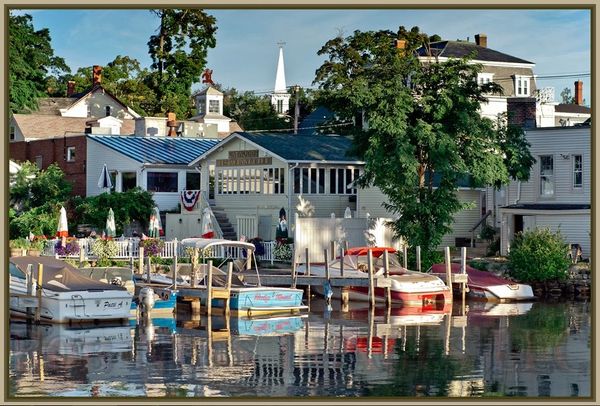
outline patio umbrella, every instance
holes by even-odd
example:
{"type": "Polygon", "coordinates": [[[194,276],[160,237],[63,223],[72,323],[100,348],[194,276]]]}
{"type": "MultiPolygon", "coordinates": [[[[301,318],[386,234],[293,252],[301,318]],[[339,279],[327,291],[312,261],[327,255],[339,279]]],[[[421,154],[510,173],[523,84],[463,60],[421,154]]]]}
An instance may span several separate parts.
{"type": "Polygon", "coordinates": [[[106,164],[104,164],[98,182],[98,187],[102,189],[106,189],[110,190],[113,186],[111,178],[107,168],[106,164]]]}
{"type": "Polygon", "coordinates": [[[212,225],[212,221],[210,216],[210,212],[208,208],[205,208],[203,212],[202,225],[202,235],[200,235],[204,238],[213,238],[214,236],[214,231],[212,225]]]}
{"type": "Polygon", "coordinates": [[[156,220],[158,231],[158,236],[160,236],[164,235],[164,233],[163,229],[160,215],[159,208],[155,206],[154,209],[154,213],[156,220]]]}
{"type": "Polygon", "coordinates": [[[67,216],[65,208],[61,205],[60,213],[57,230],[57,236],[60,237],[67,237],[68,235],[68,229],[67,216]]]}
{"type": "Polygon", "coordinates": [[[112,208],[110,208],[108,214],[108,216],[106,222],[106,236],[111,238],[116,236],[116,229],[114,215],[112,208]]]}

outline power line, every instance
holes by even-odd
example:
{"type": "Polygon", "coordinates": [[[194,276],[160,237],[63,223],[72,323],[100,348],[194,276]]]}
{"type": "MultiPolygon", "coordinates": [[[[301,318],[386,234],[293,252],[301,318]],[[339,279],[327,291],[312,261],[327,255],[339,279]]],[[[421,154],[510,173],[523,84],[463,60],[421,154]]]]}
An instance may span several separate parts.
{"type": "MultiPolygon", "coordinates": [[[[298,130],[313,129],[324,128],[337,127],[346,126],[354,124],[354,123],[349,121],[349,122],[328,125],[316,126],[303,127],[299,127],[298,130]]],[[[273,131],[277,132],[290,131],[294,131],[294,128],[290,128],[288,129],[273,129],[251,130],[246,130],[245,132],[251,133],[264,132],[268,132],[273,131]]]]}

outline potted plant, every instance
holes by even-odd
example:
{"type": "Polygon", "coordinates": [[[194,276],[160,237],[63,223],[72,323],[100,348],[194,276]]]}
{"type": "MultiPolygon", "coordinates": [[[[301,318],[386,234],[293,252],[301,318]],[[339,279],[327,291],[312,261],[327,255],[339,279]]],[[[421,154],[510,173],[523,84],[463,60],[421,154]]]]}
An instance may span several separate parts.
{"type": "Polygon", "coordinates": [[[97,256],[98,260],[96,265],[101,267],[110,266],[111,264],[110,258],[116,256],[118,252],[118,248],[117,243],[111,240],[105,239],[96,239],[93,243],[91,249],[92,253],[97,256]]]}
{"type": "Polygon", "coordinates": [[[25,251],[29,248],[30,243],[28,239],[24,238],[19,238],[11,240],[10,240],[9,244],[11,257],[17,256],[21,256],[25,255],[25,251]]]}
{"type": "Polygon", "coordinates": [[[40,256],[41,253],[44,249],[46,245],[46,240],[45,236],[35,236],[31,242],[30,241],[30,246],[27,252],[29,256],[40,256]]]}

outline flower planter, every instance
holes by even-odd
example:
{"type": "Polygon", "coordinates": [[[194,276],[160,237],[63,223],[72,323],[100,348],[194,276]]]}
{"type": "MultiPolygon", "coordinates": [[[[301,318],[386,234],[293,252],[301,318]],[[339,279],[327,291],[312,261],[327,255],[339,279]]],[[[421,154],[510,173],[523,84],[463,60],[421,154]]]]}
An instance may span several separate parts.
{"type": "Polygon", "coordinates": [[[19,257],[24,255],[24,252],[25,250],[21,248],[11,248],[10,251],[10,256],[13,257],[19,257]]]}
{"type": "Polygon", "coordinates": [[[28,250],[27,251],[27,255],[32,256],[40,257],[41,251],[36,249],[30,249],[28,250]]]}

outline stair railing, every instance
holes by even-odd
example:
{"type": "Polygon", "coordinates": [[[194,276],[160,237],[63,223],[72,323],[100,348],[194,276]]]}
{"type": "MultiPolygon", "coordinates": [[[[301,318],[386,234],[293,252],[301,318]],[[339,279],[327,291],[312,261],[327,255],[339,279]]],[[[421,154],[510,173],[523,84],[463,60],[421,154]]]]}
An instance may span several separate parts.
{"type": "Polygon", "coordinates": [[[475,234],[475,230],[492,214],[492,210],[488,210],[486,214],[471,228],[471,247],[474,247],[475,234]]]}

